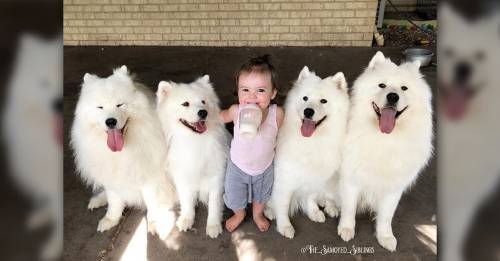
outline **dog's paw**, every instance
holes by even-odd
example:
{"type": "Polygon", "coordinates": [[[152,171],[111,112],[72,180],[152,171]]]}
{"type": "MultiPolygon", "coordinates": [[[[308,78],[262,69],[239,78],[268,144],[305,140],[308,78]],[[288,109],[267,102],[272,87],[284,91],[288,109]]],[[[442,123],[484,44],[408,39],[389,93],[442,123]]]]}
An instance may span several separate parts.
{"type": "Polygon", "coordinates": [[[324,209],[324,210],[328,215],[329,216],[333,218],[337,217],[339,215],[339,211],[335,206],[331,205],[330,206],[326,206],[324,209]]]}
{"type": "Polygon", "coordinates": [[[91,198],[88,204],[87,208],[92,211],[92,210],[105,206],[107,203],[106,199],[102,197],[96,196],[95,196],[91,198]]]}
{"type": "Polygon", "coordinates": [[[207,224],[206,229],[206,235],[207,235],[212,238],[217,238],[218,235],[222,233],[222,225],[218,223],[214,224],[207,224]]]}
{"type": "Polygon", "coordinates": [[[180,216],[177,221],[176,224],[180,232],[181,231],[186,231],[191,228],[194,222],[194,219],[187,218],[182,216],[180,216]]]}
{"type": "Polygon", "coordinates": [[[386,249],[392,252],[396,250],[397,242],[396,238],[392,235],[387,235],[383,236],[377,236],[377,239],[380,245],[386,249]]]}
{"type": "Polygon", "coordinates": [[[283,227],[278,227],[278,232],[285,237],[291,239],[294,237],[295,231],[292,225],[287,225],[283,227]]]}
{"type": "Polygon", "coordinates": [[[275,218],[275,214],[273,210],[271,208],[267,207],[263,210],[265,211],[263,212],[266,217],[270,220],[274,220],[275,218]]]}
{"type": "Polygon", "coordinates": [[[158,234],[159,238],[162,240],[166,239],[170,233],[173,228],[173,222],[169,222],[168,220],[157,220],[155,221],[148,221],[148,232],[154,235],[158,234]]]}
{"type": "Polygon", "coordinates": [[[106,217],[104,217],[99,221],[97,229],[98,232],[103,232],[110,229],[111,228],[117,225],[119,221],[119,219],[114,220],[106,217]]]}
{"type": "Polygon", "coordinates": [[[354,238],[355,232],[354,228],[340,227],[338,227],[338,234],[343,240],[347,242],[348,241],[354,238]]]}
{"type": "Polygon", "coordinates": [[[321,223],[325,222],[325,217],[324,213],[320,210],[317,210],[310,214],[309,216],[308,214],[309,219],[315,222],[317,222],[321,223]]]}

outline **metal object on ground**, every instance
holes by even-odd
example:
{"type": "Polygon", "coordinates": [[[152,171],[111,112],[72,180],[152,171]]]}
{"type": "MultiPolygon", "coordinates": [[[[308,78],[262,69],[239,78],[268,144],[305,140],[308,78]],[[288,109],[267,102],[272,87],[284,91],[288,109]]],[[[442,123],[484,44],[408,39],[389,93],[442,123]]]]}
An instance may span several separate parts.
{"type": "Polygon", "coordinates": [[[406,61],[410,61],[410,62],[418,60],[421,62],[421,66],[427,66],[431,63],[431,59],[434,54],[432,51],[426,49],[418,48],[410,48],[403,51],[403,55],[404,55],[406,61]]]}

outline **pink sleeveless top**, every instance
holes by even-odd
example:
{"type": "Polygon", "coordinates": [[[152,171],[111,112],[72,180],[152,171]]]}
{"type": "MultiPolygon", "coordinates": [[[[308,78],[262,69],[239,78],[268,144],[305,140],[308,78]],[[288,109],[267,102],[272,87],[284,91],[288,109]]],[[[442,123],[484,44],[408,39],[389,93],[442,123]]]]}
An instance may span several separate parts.
{"type": "Polygon", "coordinates": [[[268,110],[267,116],[264,122],[262,122],[255,137],[251,138],[245,138],[240,135],[239,124],[239,118],[241,107],[239,105],[237,118],[234,124],[234,130],[233,139],[231,143],[230,153],[232,162],[239,168],[249,175],[255,176],[263,173],[272,163],[274,158],[277,134],[278,130],[276,119],[276,104],[271,104],[268,110]]]}

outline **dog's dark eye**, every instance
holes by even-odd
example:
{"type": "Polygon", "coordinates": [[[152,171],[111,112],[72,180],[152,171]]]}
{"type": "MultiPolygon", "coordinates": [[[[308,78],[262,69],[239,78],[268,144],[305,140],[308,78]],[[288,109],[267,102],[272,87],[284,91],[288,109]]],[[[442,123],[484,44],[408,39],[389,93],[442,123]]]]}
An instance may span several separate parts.
{"type": "Polygon", "coordinates": [[[387,86],[385,84],[381,83],[378,85],[380,88],[384,88],[387,86]]]}
{"type": "Polygon", "coordinates": [[[201,102],[202,104],[206,104],[205,100],[202,100],[201,102]]]}
{"type": "Polygon", "coordinates": [[[186,102],[182,103],[182,106],[187,107],[189,106],[189,102],[186,102]]]}
{"type": "Polygon", "coordinates": [[[307,101],[308,99],[307,95],[306,97],[305,95],[303,98],[304,101],[307,101]]]}
{"type": "Polygon", "coordinates": [[[102,109],[103,109],[103,106],[97,106],[97,108],[102,109]]]}
{"type": "Polygon", "coordinates": [[[122,106],[123,105],[125,104],[123,103],[116,105],[117,108],[118,106],[118,108],[122,106]]]}
{"type": "Polygon", "coordinates": [[[326,99],[322,99],[319,101],[323,104],[326,104],[327,102],[327,100],[326,99]]]}
{"type": "Polygon", "coordinates": [[[403,86],[400,88],[404,91],[408,90],[408,87],[404,86],[403,86]]]}

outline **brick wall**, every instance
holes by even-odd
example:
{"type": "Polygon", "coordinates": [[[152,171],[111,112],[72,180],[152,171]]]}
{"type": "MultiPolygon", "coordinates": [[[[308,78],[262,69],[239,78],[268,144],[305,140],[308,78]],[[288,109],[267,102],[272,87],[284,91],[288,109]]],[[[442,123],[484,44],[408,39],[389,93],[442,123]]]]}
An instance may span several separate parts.
{"type": "MultiPolygon", "coordinates": [[[[417,4],[417,0],[391,0],[392,2],[396,7],[399,11],[415,11],[416,9],[417,4]]],[[[395,12],[394,8],[387,2],[386,5],[386,11],[391,12],[395,12]]]]}
{"type": "Polygon", "coordinates": [[[155,45],[178,46],[273,46],[277,45],[294,46],[371,46],[378,0],[308,0],[284,1],[280,0],[97,0],[64,0],[64,45],[155,45]]]}

